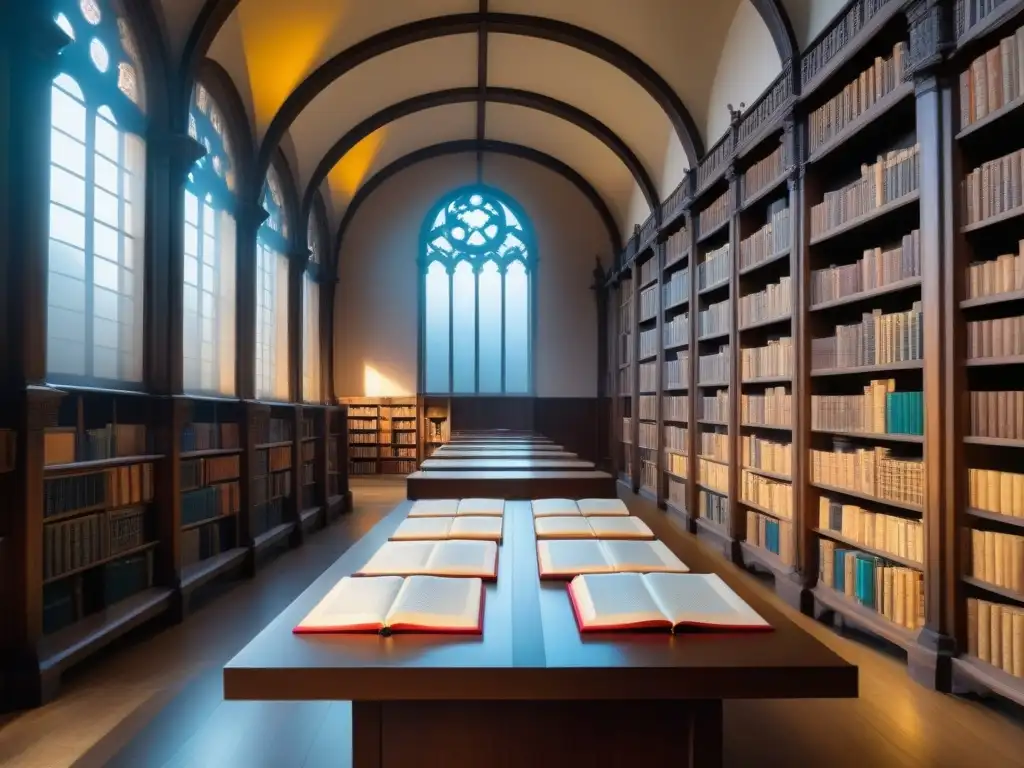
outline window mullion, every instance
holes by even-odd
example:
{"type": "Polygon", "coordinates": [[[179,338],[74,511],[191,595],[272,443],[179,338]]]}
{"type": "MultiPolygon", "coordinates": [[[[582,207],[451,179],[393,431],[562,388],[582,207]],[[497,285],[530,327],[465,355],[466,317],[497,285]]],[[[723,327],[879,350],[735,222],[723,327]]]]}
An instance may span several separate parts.
{"type": "Polygon", "coordinates": [[[85,149],[85,254],[85,330],[85,364],[84,368],[85,376],[95,376],[93,354],[94,346],[94,242],[95,222],[94,218],[95,178],[95,142],[97,113],[86,104],[85,149]]]}
{"type": "Polygon", "coordinates": [[[500,355],[501,375],[501,392],[505,394],[507,390],[506,379],[506,338],[508,330],[508,326],[506,318],[506,278],[507,268],[499,267],[501,285],[500,292],[500,308],[501,330],[500,339],[501,351],[500,355]]]}
{"type": "Polygon", "coordinates": [[[480,264],[473,263],[474,271],[474,330],[476,346],[476,353],[474,356],[474,393],[480,394],[480,360],[482,348],[480,334],[480,264]]]}
{"type": "Polygon", "coordinates": [[[454,280],[455,264],[449,264],[448,274],[449,288],[448,292],[449,308],[448,314],[449,326],[449,343],[448,347],[449,369],[449,378],[448,391],[454,394],[454,280]]]}
{"type": "MultiPolygon", "coordinates": [[[[118,213],[117,260],[118,268],[117,283],[119,287],[119,294],[116,298],[117,305],[117,329],[118,347],[116,355],[118,376],[124,379],[125,373],[122,369],[122,352],[125,340],[121,335],[126,332],[130,333],[133,322],[127,326],[127,332],[121,313],[122,296],[126,293],[128,287],[124,283],[126,269],[124,262],[124,242],[126,237],[127,229],[125,218],[125,189],[124,180],[127,170],[125,146],[127,140],[125,132],[118,130],[117,188],[118,206],[118,213]]],[[[138,351],[133,348],[133,355],[138,351]]]]}

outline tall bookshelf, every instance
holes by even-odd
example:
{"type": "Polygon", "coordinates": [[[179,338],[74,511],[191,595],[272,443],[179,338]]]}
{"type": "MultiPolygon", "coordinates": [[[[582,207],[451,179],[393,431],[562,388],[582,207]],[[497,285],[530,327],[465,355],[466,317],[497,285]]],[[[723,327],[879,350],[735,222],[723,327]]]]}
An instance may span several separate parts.
{"type": "Polygon", "coordinates": [[[616,394],[617,406],[614,412],[618,423],[615,432],[618,436],[619,447],[615,464],[620,481],[632,488],[634,468],[634,388],[636,383],[635,336],[634,330],[636,295],[636,284],[631,274],[622,279],[617,288],[618,308],[617,341],[617,385],[616,394]]]}
{"type": "Polygon", "coordinates": [[[422,439],[421,456],[425,459],[429,458],[440,446],[450,441],[450,402],[448,398],[432,396],[423,396],[421,405],[422,415],[422,424],[421,435],[422,439]]]}
{"type": "Polygon", "coordinates": [[[638,283],[637,326],[637,400],[636,457],[640,494],[657,502],[659,486],[659,468],[658,401],[661,391],[659,370],[662,356],[662,338],[660,267],[660,249],[651,243],[636,258],[636,271],[638,283]]]}
{"type": "Polygon", "coordinates": [[[351,397],[342,399],[348,406],[349,454],[350,458],[349,471],[351,475],[409,474],[417,470],[421,448],[419,436],[423,410],[416,396],[383,398],[351,397]]]}

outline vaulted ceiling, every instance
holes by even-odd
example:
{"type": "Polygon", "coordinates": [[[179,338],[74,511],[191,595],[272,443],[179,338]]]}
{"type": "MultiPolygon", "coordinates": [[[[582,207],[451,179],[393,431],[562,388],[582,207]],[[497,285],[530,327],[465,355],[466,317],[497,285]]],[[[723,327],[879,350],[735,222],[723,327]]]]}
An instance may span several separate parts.
{"type": "MultiPolygon", "coordinates": [[[[159,0],[173,55],[192,70],[206,56],[223,66],[239,92],[264,164],[281,144],[291,158],[297,188],[307,201],[318,187],[325,193],[336,224],[344,219],[350,205],[369,181],[412,154],[449,142],[477,142],[479,147],[523,146],[534,161],[546,155],[579,173],[625,235],[677,186],[690,164],[717,136],[705,136],[720,57],[742,5],[749,3],[784,61],[795,45],[786,9],[778,0],[359,0],[159,0]]],[[[800,30],[806,30],[807,7],[837,4],[838,0],[783,0],[801,15],[800,30]]],[[[762,84],[774,73],[749,73],[762,84]]]]}

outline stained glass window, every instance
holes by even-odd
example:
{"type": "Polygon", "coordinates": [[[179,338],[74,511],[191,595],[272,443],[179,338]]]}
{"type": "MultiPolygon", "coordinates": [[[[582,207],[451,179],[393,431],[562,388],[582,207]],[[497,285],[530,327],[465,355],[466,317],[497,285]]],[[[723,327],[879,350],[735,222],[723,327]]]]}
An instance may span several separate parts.
{"type": "Polygon", "coordinates": [[[428,215],[423,231],[424,293],[423,337],[425,366],[422,383],[426,393],[528,393],[531,388],[531,280],[532,265],[528,232],[516,207],[495,189],[475,188],[458,192],[428,215]]]}
{"type": "Polygon", "coordinates": [[[127,19],[119,15],[122,6],[93,0],[61,0],[55,3],[55,23],[72,41],[61,51],[58,73],[52,84],[47,346],[47,376],[56,383],[95,383],[116,385],[143,381],[143,304],[145,217],[145,120],[143,91],[136,48],[127,51],[122,41],[131,34],[127,19]],[[131,66],[131,83],[125,81],[121,65],[131,66]]]}

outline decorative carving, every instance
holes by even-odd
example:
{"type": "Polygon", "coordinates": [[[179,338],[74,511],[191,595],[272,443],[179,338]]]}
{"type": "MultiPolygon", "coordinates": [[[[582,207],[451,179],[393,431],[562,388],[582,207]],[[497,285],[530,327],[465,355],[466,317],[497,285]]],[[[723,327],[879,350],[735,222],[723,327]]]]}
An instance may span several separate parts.
{"type": "Polygon", "coordinates": [[[735,128],[741,120],[743,111],[745,108],[745,104],[741,101],[737,110],[730,102],[727,106],[730,116],[730,124],[735,128]]]}
{"type": "Polygon", "coordinates": [[[907,19],[909,31],[908,60],[904,78],[917,78],[927,74],[944,61],[949,52],[955,47],[951,10],[951,6],[943,0],[910,0],[902,6],[907,19]]]}
{"type": "Polygon", "coordinates": [[[799,162],[790,167],[787,179],[787,186],[790,192],[799,190],[803,182],[806,166],[799,162]]]}

